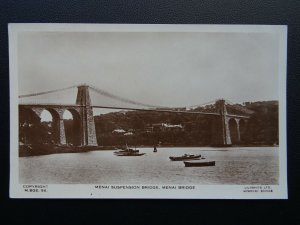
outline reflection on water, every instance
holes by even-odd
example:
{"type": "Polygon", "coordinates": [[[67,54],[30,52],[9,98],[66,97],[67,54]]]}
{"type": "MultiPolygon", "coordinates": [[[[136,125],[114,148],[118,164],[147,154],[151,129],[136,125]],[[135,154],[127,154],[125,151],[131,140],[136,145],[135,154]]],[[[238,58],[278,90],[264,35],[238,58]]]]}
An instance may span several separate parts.
{"type": "Polygon", "coordinates": [[[84,153],[78,153],[58,154],[19,158],[20,183],[77,184],[75,183],[86,184],[245,184],[278,184],[279,168],[278,147],[266,147],[218,148],[198,147],[192,148],[186,147],[184,148],[159,148],[157,153],[153,153],[153,148],[140,148],[140,152],[146,152],[145,156],[127,157],[114,156],[113,151],[96,151],[84,153]],[[208,160],[212,160],[216,161],[216,166],[212,167],[198,167],[186,168],[182,161],[173,162],[169,160],[169,156],[182,155],[186,153],[197,154],[201,154],[208,160]]]}

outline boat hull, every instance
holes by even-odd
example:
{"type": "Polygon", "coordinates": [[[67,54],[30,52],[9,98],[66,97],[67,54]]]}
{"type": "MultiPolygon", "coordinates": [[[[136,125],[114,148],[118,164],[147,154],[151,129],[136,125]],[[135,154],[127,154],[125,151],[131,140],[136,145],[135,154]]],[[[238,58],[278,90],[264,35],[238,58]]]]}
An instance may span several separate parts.
{"type": "Polygon", "coordinates": [[[211,161],[201,162],[202,161],[198,162],[188,162],[184,161],[185,167],[202,167],[211,166],[215,166],[215,161],[211,161]]]}
{"type": "Polygon", "coordinates": [[[129,153],[131,154],[126,153],[122,153],[120,154],[114,154],[117,156],[141,156],[147,154],[145,153],[129,153]]]}
{"type": "Polygon", "coordinates": [[[139,152],[139,150],[135,150],[130,149],[126,150],[116,151],[114,153],[115,155],[119,155],[134,154],[138,154],[139,152]]]}
{"type": "Polygon", "coordinates": [[[172,156],[168,158],[172,161],[182,161],[195,160],[199,160],[201,156],[202,155],[194,155],[196,156],[191,156],[185,157],[181,156],[183,157],[172,157],[172,156]]]}

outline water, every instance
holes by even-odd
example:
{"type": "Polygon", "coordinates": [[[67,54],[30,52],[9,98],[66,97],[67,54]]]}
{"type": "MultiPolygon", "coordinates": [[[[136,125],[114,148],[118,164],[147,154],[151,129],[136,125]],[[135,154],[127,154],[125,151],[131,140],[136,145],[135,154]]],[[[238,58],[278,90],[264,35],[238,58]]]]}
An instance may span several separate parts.
{"type": "Polygon", "coordinates": [[[23,157],[19,159],[20,183],[76,184],[245,184],[278,184],[279,170],[278,147],[272,147],[215,148],[200,147],[192,148],[186,147],[184,148],[159,148],[157,153],[153,153],[153,148],[139,148],[140,152],[146,152],[145,156],[127,157],[114,156],[113,151],[96,151],[84,153],[73,153],[28,157],[23,157]],[[184,163],[181,161],[174,162],[169,160],[169,156],[178,156],[186,153],[195,154],[200,154],[208,160],[216,161],[216,166],[210,167],[184,167],[184,163]]]}

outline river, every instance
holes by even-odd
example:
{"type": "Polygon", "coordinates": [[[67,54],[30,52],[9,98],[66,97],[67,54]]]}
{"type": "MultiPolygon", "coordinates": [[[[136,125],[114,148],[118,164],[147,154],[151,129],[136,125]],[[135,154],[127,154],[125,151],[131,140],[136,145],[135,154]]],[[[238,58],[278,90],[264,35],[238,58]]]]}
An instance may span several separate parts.
{"type": "Polygon", "coordinates": [[[19,158],[19,177],[20,183],[33,184],[33,183],[44,184],[148,184],[241,184],[245,185],[250,184],[278,184],[279,170],[278,147],[245,147],[223,148],[199,147],[189,147],[179,148],[158,148],[158,153],[153,153],[153,148],[139,148],[140,152],[147,153],[143,156],[129,157],[114,156],[113,151],[94,151],[83,153],[67,153],[28,157],[23,157],[19,158]],[[169,160],[169,156],[178,156],[186,153],[195,154],[200,154],[208,160],[212,160],[216,162],[216,166],[206,167],[185,167],[182,161],[174,162],[169,160]]]}

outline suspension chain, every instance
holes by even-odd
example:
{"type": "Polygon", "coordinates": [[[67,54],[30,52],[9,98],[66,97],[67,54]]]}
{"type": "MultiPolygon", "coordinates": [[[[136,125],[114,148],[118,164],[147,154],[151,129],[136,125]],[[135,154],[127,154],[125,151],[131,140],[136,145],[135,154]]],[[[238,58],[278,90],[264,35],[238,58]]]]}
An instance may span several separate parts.
{"type": "MultiPolygon", "coordinates": [[[[89,84],[89,88],[99,94],[105,96],[122,102],[129,103],[135,105],[146,107],[155,108],[166,108],[164,109],[171,108],[172,107],[158,106],[154,105],[146,104],[139,102],[131,100],[112,94],[93,86],[90,86],[89,84]]],[[[31,97],[36,96],[53,93],[63,91],[74,88],[75,88],[79,85],[75,85],[67,87],[53,90],[52,90],[41,92],[34,93],[25,95],[20,95],[19,98],[31,97]]],[[[247,113],[252,113],[254,112],[250,110],[232,103],[228,100],[225,101],[231,105],[231,106],[235,108],[243,111],[247,113]]],[[[211,101],[209,102],[197,105],[191,106],[192,107],[198,106],[203,106],[208,105],[214,102],[215,101],[211,101]]]]}
{"type": "Polygon", "coordinates": [[[77,85],[74,85],[69,87],[57,89],[48,91],[34,93],[25,95],[19,95],[19,98],[23,98],[28,97],[37,96],[47,94],[58,92],[66,90],[77,87],[77,85]]]}
{"type": "Polygon", "coordinates": [[[248,109],[245,107],[240,106],[235,104],[228,100],[225,100],[225,102],[226,102],[232,107],[238,110],[240,110],[246,113],[250,113],[249,114],[255,113],[253,111],[248,109]]]}
{"type": "Polygon", "coordinates": [[[123,102],[132,104],[146,107],[159,108],[167,108],[169,107],[158,106],[147,104],[146,104],[131,100],[118,96],[112,94],[100,89],[93,86],[89,86],[93,91],[97,92],[97,93],[107,97],[112,98],[116,100],[121,101],[123,102]]]}

